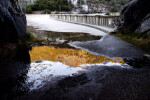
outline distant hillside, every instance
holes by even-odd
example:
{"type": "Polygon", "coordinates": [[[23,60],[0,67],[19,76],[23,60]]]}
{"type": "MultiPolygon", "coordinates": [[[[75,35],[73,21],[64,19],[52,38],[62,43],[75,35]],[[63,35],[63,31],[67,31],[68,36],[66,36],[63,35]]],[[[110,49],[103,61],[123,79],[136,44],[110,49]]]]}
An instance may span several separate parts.
{"type": "Polygon", "coordinates": [[[132,0],[37,0],[34,4],[27,6],[26,12],[29,13],[31,13],[33,11],[43,11],[43,10],[47,12],[56,11],[67,11],[84,12],[91,12],[89,13],[98,12],[117,12],[121,10],[124,6],[125,5],[126,5],[132,0]]]}
{"type": "Polygon", "coordinates": [[[27,10],[26,8],[27,12],[27,13],[31,13],[33,11],[48,11],[46,12],[55,11],[70,11],[71,10],[71,6],[69,5],[68,0],[37,0],[34,4],[27,6],[27,10]]]}
{"type": "Polygon", "coordinates": [[[34,4],[34,2],[38,1],[36,0],[18,0],[20,6],[23,10],[26,9],[27,6],[29,5],[34,4]]]}
{"type": "Polygon", "coordinates": [[[115,12],[120,11],[124,5],[126,5],[132,0],[68,0],[68,1],[72,6],[74,10],[79,9],[85,11],[94,11],[94,10],[106,12],[108,11],[115,12]]]}

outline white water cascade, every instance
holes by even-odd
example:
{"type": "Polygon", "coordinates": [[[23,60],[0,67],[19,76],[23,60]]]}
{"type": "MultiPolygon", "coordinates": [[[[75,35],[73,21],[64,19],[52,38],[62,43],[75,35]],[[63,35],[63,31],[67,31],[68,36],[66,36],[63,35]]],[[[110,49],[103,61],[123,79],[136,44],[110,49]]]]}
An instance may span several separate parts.
{"type": "Polygon", "coordinates": [[[79,11],[83,11],[87,12],[88,10],[87,0],[81,0],[83,1],[79,0],[68,0],[69,3],[75,8],[76,8],[77,11],[81,10],[79,11]]]}

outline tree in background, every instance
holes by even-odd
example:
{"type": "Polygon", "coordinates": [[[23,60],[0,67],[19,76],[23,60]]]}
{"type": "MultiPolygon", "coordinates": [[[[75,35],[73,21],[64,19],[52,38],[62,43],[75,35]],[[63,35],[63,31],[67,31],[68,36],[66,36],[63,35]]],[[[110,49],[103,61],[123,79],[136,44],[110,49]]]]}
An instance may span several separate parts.
{"type": "Polygon", "coordinates": [[[42,10],[47,11],[49,11],[47,10],[52,11],[70,11],[71,10],[71,6],[69,5],[68,0],[38,0],[32,5],[27,6],[27,13],[30,13],[32,11],[30,10],[35,11],[44,11],[42,10]]]}
{"type": "Polygon", "coordinates": [[[116,3],[114,2],[112,2],[111,5],[111,12],[117,12],[118,11],[118,7],[116,3]]]}

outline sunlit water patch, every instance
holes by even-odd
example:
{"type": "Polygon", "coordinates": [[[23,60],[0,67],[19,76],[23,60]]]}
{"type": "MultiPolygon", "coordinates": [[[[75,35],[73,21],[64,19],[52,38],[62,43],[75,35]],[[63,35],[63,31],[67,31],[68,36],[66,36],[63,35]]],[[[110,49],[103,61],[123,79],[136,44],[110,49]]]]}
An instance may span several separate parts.
{"type": "Polygon", "coordinates": [[[103,63],[107,61],[114,62],[114,63],[118,62],[124,64],[125,62],[120,58],[116,58],[112,59],[108,58],[105,56],[98,55],[92,54],[82,49],[77,49],[61,48],[56,48],[52,46],[37,46],[33,47],[31,51],[28,53],[30,53],[30,57],[32,62],[34,61],[38,61],[45,60],[56,62],[60,62],[66,65],[68,65],[74,67],[78,67],[79,65],[86,64],[92,64],[103,63]]]}
{"type": "Polygon", "coordinates": [[[103,65],[110,66],[115,65],[119,66],[126,63],[120,58],[113,58],[115,59],[108,58],[105,56],[98,55],[92,54],[81,49],[76,49],[62,48],[58,48],[51,46],[36,46],[31,48],[33,49],[30,52],[29,50],[31,61],[32,62],[30,65],[31,67],[28,72],[27,77],[27,83],[31,84],[30,85],[30,90],[37,89],[43,86],[45,83],[50,81],[60,76],[70,76],[77,73],[84,71],[85,71],[85,66],[95,65],[99,64],[101,66],[105,66],[103,65]]]}
{"type": "Polygon", "coordinates": [[[68,66],[60,62],[44,61],[40,61],[42,62],[34,62],[30,64],[31,67],[27,75],[28,79],[27,78],[27,82],[31,85],[30,90],[36,89],[42,87],[44,84],[45,83],[49,81],[54,80],[52,79],[58,76],[64,76],[68,75],[66,76],[70,75],[70,77],[73,73],[77,73],[79,71],[83,70],[83,69],[79,67],[77,68],[71,68],[68,66]]]}

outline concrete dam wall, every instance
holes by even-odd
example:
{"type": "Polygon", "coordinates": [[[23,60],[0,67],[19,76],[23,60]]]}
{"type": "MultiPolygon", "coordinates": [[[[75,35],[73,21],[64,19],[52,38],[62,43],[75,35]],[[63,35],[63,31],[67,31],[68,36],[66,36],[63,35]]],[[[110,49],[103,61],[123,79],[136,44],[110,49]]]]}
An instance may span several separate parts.
{"type": "Polygon", "coordinates": [[[113,28],[118,25],[119,20],[119,16],[107,16],[95,15],[81,14],[50,14],[50,17],[58,20],[70,22],[74,22],[88,24],[100,26],[112,27],[113,28]]]}

